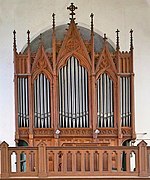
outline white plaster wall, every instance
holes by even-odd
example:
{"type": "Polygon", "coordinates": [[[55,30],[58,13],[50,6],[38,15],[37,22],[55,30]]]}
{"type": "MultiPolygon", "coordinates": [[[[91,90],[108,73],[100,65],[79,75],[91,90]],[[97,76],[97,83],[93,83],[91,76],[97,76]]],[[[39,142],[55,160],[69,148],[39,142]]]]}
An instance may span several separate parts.
{"type": "MultiPolygon", "coordinates": [[[[150,66],[150,0],[74,0],[75,5],[79,7],[76,11],[76,20],[81,26],[90,27],[90,20],[89,16],[92,11],[94,14],[94,27],[96,32],[100,33],[107,33],[107,36],[115,43],[115,31],[117,28],[121,31],[120,35],[121,49],[125,51],[129,49],[129,31],[132,27],[134,30],[134,57],[135,79],[135,83],[136,127],[136,132],[146,132],[148,133],[146,138],[150,138],[150,66]]],[[[56,24],[59,25],[64,24],[69,22],[68,16],[69,12],[65,9],[73,1],[67,0],[0,0],[0,139],[1,141],[5,140],[8,144],[13,145],[14,143],[15,122],[14,117],[14,102],[13,79],[13,70],[12,33],[14,29],[17,31],[17,46],[19,52],[23,48],[26,42],[26,31],[30,29],[32,39],[38,35],[41,32],[51,27],[52,21],[51,15],[54,11],[56,15],[56,24]]]]}
{"type": "MultiPolygon", "coordinates": [[[[1,149],[0,151],[0,163],[1,161],[1,149]]],[[[0,176],[1,174],[1,162],[0,164],[0,176]]]]}

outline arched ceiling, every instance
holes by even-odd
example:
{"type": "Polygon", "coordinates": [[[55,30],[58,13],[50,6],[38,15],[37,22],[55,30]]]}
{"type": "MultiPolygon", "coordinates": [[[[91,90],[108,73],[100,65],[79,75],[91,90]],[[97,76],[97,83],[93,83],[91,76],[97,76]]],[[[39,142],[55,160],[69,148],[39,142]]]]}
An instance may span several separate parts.
{"type": "MultiPolygon", "coordinates": [[[[46,30],[46,31],[42,33],[42,40],[44,44],[45,50],[47,51],[51,51],[52,47],[52,29],[50,29],[46,30]]],[[[100,52],[103,46],[103,37],[96,33],[94,35],[95,47],[94,45],[95,52],[100,52]]],[[[64,38],[66,32],[67,26],[65,25],[61,25],[56,27],[56,38],[57,40],[61,40],[61,42],[64,38]]],[[[84,40],[88,40],[89,42],[90,38],[90,34],[92,32],[88,29],[84,27],[78,26],[78,28],[83,39],[84,40]]],[[[31,43],[31,52],[36,52],[38,48],[39,45],[39,41],[40,35],[36,37],[31,43]]],[[[114,50],[114,49],[110,43],[108,41],[108,46],[110,51],[113,52],[114,50]]],[[[25,47],[25,50],[22,51],[25,53],[26,53],[27,47],[25,47]]]]}

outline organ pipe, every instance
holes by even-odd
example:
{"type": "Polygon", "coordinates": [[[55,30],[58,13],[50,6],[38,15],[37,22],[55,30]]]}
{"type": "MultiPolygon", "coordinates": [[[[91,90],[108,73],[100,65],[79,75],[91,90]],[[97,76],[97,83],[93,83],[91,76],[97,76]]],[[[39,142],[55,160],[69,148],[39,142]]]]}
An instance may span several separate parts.
{"type": "Polygon", "coordinates": [[[120,89],[121,99],[120,103],[121,109],[121,125],[124,127],[130,127],[131,125],[131,101],[130,97],[131,99],[130,84],[130,77],[121,77],[120,80],[120,89]]]}
{"type": "Polygon", "coordinates": [[[51,112],[50,89],[50,82],[44,74],[40,74],[36,77],[38,78],[34,80],[34,126],[37,128],[50,128],[51,126],[51,112]]]}
{"type": "Polygon", "coordinates": [[[97,113],[98,123],[98,127],[114,127],[114,97],[113,82],[109,77],[107,74],[102,74],[97,81],[97,113]]]}
{"type": "Polygon", "coordinates": [[[78,128],[89,127],[88,103],[88,74],[86,69],[79,64],[78,60],[74,57],[70,57],[68,61],[67,62],[66,66],[62,67],[59,71],[59,78],[58,76],[59,82],[59,126],[63,128],[78,128]]]}
{"type": "Polygon", "coordinates": [[[29,106],[28,91],[28,81],[27,77],[23,78],[18,78],[18,123],[19,127],[29,127],[29,106]]]}

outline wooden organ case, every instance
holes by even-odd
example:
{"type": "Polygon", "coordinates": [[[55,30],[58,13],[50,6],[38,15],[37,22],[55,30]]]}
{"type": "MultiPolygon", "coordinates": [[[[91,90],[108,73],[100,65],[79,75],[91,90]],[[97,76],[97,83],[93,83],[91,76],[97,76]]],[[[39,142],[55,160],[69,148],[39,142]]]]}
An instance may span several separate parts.
{"type": "Polygon", "coordinates": [[[17,52],[16,37],[16,33],[14,30],[14,74],[15,96],[15,114],[16,130],[15,139],[18,146],[37,146],[42,140],[48,146],[120,146],[131,140],[135,139],[135,125],[134,102],[134,83],[133,60],[133,30],[130,31],[130,52],[121,52],[119,45],[119,30],[116,31],[117,36],[116,41],[116,49],[110,51],[109,45],[105,33],[101,42],[103,48],[97,47],[99,51],[95,51],[95,33],[93,27],[93,14],[90,15],[91,21],[90,39],[86,39],[84,35],[82,36],[75,20],[75,10],[77,9],[72,3],[68,8],[70,11],[70,22],[62,40],[57,39],[55,23],[55,14],[52,15],[53,19],[52,33],[51,40],[51,49],[48,51],[45,50],[45,43],[42,39],[42,34],[40,37],[38,48],[36,51],[32,52],[32,41],[30,44],[30,31],[27,31],[28,38],[26,51],[19,53],[17,52]]]}

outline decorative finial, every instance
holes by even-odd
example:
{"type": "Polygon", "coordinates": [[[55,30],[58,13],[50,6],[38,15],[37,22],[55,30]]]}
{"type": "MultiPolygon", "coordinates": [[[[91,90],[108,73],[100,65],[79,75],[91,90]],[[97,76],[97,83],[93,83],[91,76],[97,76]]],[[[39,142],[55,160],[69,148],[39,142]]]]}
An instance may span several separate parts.
{"type": "Polygon", "coordinates": [[[133,47],[133,30],[131,28],[130,33],[130,50],[131,50],[135,49],[133,47]]]}
{"type": "Polygon", "coordinates": [[[40,44],[42,44],[42,33],[40,33],[39,40],[40,44]]]}
{"type": "Polygon", "coordinates": [[[119,32],[120,32],[117,28],[116,33],[117,34],[116,41],[116,49],[118,52],[120,48],[119,43],[119,32]]]}
{"type": "Polygon", "coordinates": [[[103,36],[104,42],[106,42],[108,38],[107,39],[106,34],[104,34],[104,38],[103,36]]]}
{"type": "Polygon", "coordinates": [[[66,8],[68,9],[72,12],[70,12],[71,17],[70,20],[75,20],[74,16],[75,14],[75,12],[74,11],[78,8],[75,6],[74,5],[72,2],[71,5],[68,7],[66,8]]]}
{"type": "Polygon", "coordinates": [[[53,29],[55,29],[55,14],[53,12],[52,16],[53,20],[53,24],[52,22],[53,29]]]}
{"type": "Polygon", "coordinates": [[[92,12],[90,16],[91,18],[91,32],[93,32],[93,26],[94,28],[93,20],[94,14],[92,12]]]}
{"type": "Polygon", "coordinates": [[[28,29],[27,34],[28,37],[27,38],[28,45],[30,45],[30,31],[28,29]]]}
{"type": "Polygon", "coordinates": [[[16,31],[14,29],[13,33],[14,37],[14,44],[13,42],[14,51],[17,51],[16,40],[16,31]]]}

